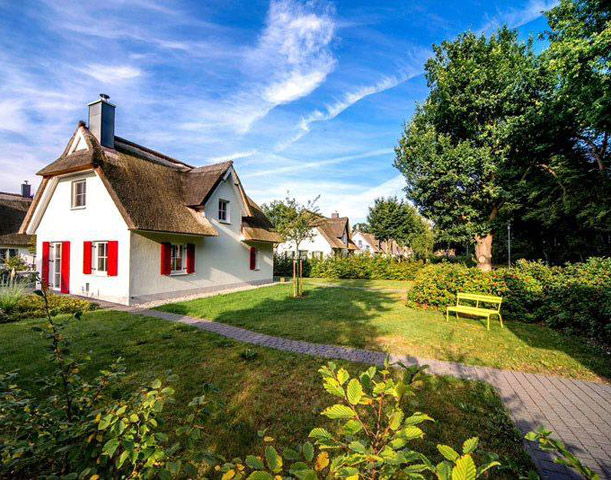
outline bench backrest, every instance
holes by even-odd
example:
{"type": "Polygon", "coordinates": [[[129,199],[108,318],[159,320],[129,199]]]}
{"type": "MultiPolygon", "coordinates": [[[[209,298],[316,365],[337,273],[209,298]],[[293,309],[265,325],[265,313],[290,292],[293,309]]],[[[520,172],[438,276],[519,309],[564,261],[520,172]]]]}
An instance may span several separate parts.
{"type": "Polygon", "coordinates": [[[470,302],[476,302],[476,307],[480,307],[480,303],[496,305],[496,311],[500,311],[502,301],[502,297],[485,294],[463,293],[459,292],[457,295],[457,305],[467,305],[471,306],[470,302]]]}

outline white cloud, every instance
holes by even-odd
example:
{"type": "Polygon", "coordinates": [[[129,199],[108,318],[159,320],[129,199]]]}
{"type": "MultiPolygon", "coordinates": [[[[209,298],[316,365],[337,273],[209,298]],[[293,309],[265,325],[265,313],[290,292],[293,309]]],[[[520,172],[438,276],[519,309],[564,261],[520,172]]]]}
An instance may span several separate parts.
{"type": "Polygon", "coordinates": [[[97,63],[92,63],[80,70],[84,73],[103,83],[111,84],[115,84],[119,82],[133,79],[139,77],[142,72],[137,68],[127,65],[120,65],[114,66],[97,63]]]}
{"type": "Polygon", "coordinates": [[[401,198],[405,196],[403,190],[405,183],[403,175],[398,175],[388,180],[372,187],[365,184],[338,182],[323,180],[285,180],[274,183],[273,188],[259,188],[248,185],[246,187],[250,194],[256,198],[259,203],[266,203],[283,197],[287,191],[299,201],[303,203],[318,197],[317,205],[323,214],[328,215],[337,210],[341,216],[349,216],[351,224],[365,220],[370,206],[377,197],[397,196],[401,198]]]}
{"type": "Polygon", "coordinates": [[[512,8],[499,13],[485,22],[483,26],[478,30],[482,33],[489,33],[497,29],[505,23],[512,28],[518,28],[538,18],[543,15],[545,11],[549,10],[558,4],[560,0],[529,0],[523,8],[512,8]]]}
{"type": "Polygon", "coordinates": [[[238,90],[220,102],[220,108],[212,109],[202,108],[198,117],[181,125],[186,129],[192,130],[216,128],[230,129],[240,134],[248,133],[254,124],[266,116],[277,106],[287,104],[308,96],[321,85],[332,71],[336,62],[331,51],[331,44],[335,30],[335,22],[329,9],[318,7],[311,3],[302,3],[296,0],[272,0],[267,15],[265,25],[254,47],[243,52],[243,67],[244,81],[238,90]]]}
{"type": "MultiPolygon", "coordinates": [[[[302,162],[291,159],[287,159],[291,164],[286,166],[276,167],[270,169],[257,171],[243,176],[243,178],[248,178],[282,174],[292,174],[300,171],[313,169],[342,163],[347,161],[380,156],[390,154],[395,151],[391,148],[383,148],[356,154],[348,155],[317,161],[308,161],[302,162]]],[[[278,158],[285,158],[283,157],[275,156],[278,158]]]]}
{"type": "Polygon", "coordinates": [[[237,152],[232,154],[210,158],[211,163],[228,161],[251,157],[257,153],[257,150],[248,150],[250,151],[237,152]]]}
{"type": "Polygon", "coordinates": [[[28,124],[28,119],[23,109],[25,103],[20,99],[11,98],[0,100],[0,130],[4,130],[17,133],[23,133],[27,130],[28,124]]]}
{"type": "Polygon", "coordinates": [[[384,77],[373,85],[359,87],[351,92],[346,93],[342,99],[334,102],[325,106],[324,110],[315,110],[307,116],[302,118],[299,124],[297,133],[287,140],[276,145],[276,151],[282,151],[299,140],[309,132],[313,123],[327,121],[335,118],[345,110],[366,97],[391,89],[420,73],[421,72],[405,74],[395,76],[390,76],[384,77]]]}

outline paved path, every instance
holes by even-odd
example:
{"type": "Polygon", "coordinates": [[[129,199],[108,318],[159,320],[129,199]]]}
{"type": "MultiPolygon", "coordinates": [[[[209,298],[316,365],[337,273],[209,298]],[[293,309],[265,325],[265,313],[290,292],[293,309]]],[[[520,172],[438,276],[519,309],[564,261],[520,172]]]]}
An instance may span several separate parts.
{"type": "MultiPolygon", "coordinates": [[[[461,378],[488,382],[497,390],[514,423],[523,434],[543,426],[553,431],[581,461],[600,475],[601,479],[611,479],[611,386],[556,377],[483,367],[468,366],[457,363],[423,359],[399,355],[391,355],[392,360],[412,365],[429,365],[428,373],[438,375],[449,375],[461,378]]],[[[129,312],[187,324],[239,341],[279,350],[324,358],[332,358],[368,364],[383,365],[386,353],[311,343],[271,336],[224,324],[182,315],[132,307],[129,312]]],[[[561,480],[579,478],[564,466],[553,463],[549,455],[541,451],[529,442],[525,442],[525,447],[533,459],[542,477],[546,479],[561,480]]]]}

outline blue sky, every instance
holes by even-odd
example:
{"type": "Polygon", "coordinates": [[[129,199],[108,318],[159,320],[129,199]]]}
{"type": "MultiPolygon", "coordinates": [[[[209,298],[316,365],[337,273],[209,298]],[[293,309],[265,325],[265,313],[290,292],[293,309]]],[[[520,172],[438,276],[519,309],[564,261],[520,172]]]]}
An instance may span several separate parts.
{"type": "Polygon", "coordinates": [[[426,98],[427,88],[422,72],[433,45],[467,30],[489,33],[503,23],[517,28],[524,39],[547,28],[541,12],[553,6],[555,0],[486,0],[386,1],[216,1],[106,0],[102,2],[0,0],[0,191],[17,191],[24,178],[38,186],[36,171],[59,156],[79,120],[87,117],[86,104],[106,92],[117,106],[116,134],[197,166],[232,158],[248,194],[261,203],[291,195],[303,201],[319,196],[318,205],[326,215],[335,210],[355,222],[363,219],[374,197],[401,194],[403,180],[393,165],[393,149],[417,102],[426,98]]]}

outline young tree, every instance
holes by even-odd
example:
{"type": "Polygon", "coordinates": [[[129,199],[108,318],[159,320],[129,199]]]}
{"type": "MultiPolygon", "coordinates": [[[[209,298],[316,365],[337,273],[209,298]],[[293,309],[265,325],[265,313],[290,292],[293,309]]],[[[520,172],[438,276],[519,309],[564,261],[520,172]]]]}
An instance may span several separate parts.
{"type": "Polygon", "coordinates": [[[428,99],[418,107],[412,119],[407,125],[396,149],[395,165],[407,179],[407,195],[425,216],[431,219],[441,233],[441,241],[465,242],[474,237],[477,243],[476,254],[480,268],[490,270],[492,263],[492,231],[502,208],[512,195],[511,189],[520,171],[520,156],[511,156],[512,135],[516,126],[531,114],[539,99],[537,59],[531,45],[518,42],[517,33],[504,27],[489,38],[468,32],[452,42],[447,41],[434,48],[435,55],[426,63],[426,74],[430,93],[428,99]]]}
{"type": "MultiPolygon", "coordinates": [[[[314,237],[315,232],[312,226],[312,222],[317,216],[319,211],[316,205],[317,198],[304,204],[299,203],[296,199],[287,195],[285,201],[274,201],[265,209],[268,211],[272,210],[272,216],[274,223],[275,229],[286,241],[295,245],[296,258],[298,256],[301,243],[314,237]]],[[[295,268],[293,274],[294,292],[294,296],[301,296],[301,287],[298,273],[295,268]]]]}

